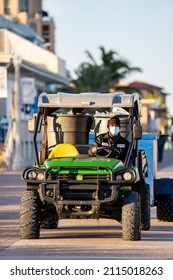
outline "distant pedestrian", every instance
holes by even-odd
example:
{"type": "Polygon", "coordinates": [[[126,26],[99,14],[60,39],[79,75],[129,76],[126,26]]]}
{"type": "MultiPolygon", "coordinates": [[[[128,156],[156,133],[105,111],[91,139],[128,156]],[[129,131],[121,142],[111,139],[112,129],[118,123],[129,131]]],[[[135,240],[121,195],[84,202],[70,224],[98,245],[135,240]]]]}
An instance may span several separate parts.
{"type": "Polygon", "coordinates": [[[8,120],[6,116],[3,116],[0,121],[1,133],[1,141],[4,142],[5,142],[5,140],[8,128],[8,120]]]}
{"type": "Polygon", "coordinates": [[[158,162],[162,162],[163,158],[164,146],[166,142],[167,138],[167,136],[166,135],[162,135],[160,131],[160,133],[158,141],[158,162]]]}

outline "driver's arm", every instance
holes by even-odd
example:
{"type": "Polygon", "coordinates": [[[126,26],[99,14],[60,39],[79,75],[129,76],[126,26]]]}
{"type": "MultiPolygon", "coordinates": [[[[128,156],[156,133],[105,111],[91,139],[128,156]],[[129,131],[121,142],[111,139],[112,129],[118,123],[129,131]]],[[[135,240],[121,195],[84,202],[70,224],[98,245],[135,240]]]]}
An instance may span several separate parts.
{"type": "Polygon", "coordinates": [[[88,154],[91,156],[93,156],[97,154],[97,148],[100,147],[101,147],[102,139],[101,140],[101,135],[98,135],[94,140],[93,144],[89,150],[88,149],[88,154]]]}
{"type": "Polygon", "coordinates": [[[97,152],[97,146],[93,145],[89,150],[88,152],[90,156],[92,156],[96,154],[97,152]]]}

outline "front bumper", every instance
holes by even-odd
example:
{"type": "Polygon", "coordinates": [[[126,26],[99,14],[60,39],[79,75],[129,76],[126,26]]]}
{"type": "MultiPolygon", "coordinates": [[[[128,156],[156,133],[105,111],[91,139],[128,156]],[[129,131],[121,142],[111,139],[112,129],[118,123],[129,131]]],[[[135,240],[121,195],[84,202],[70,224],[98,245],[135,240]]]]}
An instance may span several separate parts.
{"type": "Polygon", "coordinates": [[[94,168],[89,167],[82,170],[78,167],[65,168],[53,167],[46,169],[33,168],[29,167],[24,170],[22,178],[27,182],[28,188],[34,188],[38,190],[41,200],[50,204],[52,204],[56,207],[59,217],[83,217],[98,218],[100,206],[107,203],[111,203],[116,201],[120,190],[131,189],[131,184],[135,182],[137,175],[134,170],[127,168],[123,168],[123,170],[113,171],[109,168],[93,167],[94,168]],[[131,172],[132,176],[131,180],[114,180],[114,178],[120,178],[120,173],[131,172]],[[31,170],[39,174],[35,178],[31,180],[28,175],[31,170]],[[44,176],[39,176],[40,172],[42,172],[44,176]],[[45,177],[41,180],[37,180],[37,178],[45,177]]]}

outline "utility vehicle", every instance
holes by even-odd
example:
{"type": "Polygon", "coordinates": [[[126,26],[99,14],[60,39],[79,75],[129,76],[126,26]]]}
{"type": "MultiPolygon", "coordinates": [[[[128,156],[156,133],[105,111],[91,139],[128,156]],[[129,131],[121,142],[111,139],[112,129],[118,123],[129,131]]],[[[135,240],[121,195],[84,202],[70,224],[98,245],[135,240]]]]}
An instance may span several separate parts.
{"type": "Polygon", "coordinates": [[[142,127],[140,123],[140,103],[138,93],[126,94],[124,92],[108,93],[82,93],[78,94],[62,93],[60,92],[56,94],[49,94],[43,93],[39,96],[38,103],[38,111],[28,123],[28,130],[33,133],[33,144],[35,155],[35,163],[31,166],[26,167],[21,176],[26,183],[26,190],[23,194],[21,199],[20,216],[20,237],[24,239],[34,239],[39,238],[41,228],[57,228],[59,219],[94,219],[107,218],[117,220],[122,226],[122,238],[125,240],[140,240],[141,236],[141,230],[149,230],[150,226],[150,189],[145,180],[148,173],[148,166],[147,157],[144,149],[139,149],[138,143],[142,136],[142,127]],[[124,162],[118,159],[109,157],[111,151],[111,147],[101,147],[107,151],[106,157],[92,157],[88,155],[88,150],[92,143],[94,137],[99,134],[107,131],[107,121],[116,114],[120,120],[120,134],[130,142],[126,157],[124,162]]]}

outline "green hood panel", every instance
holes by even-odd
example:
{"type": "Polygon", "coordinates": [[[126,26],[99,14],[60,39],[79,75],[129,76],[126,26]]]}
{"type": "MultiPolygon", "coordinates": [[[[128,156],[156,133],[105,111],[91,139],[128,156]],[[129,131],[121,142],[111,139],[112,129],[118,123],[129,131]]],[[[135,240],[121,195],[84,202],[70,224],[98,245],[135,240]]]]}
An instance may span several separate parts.
{"type": "Polygon", "coordinates": [[[106,168],[106,167],[112,170],[114,169],[118,169],[123,167],[123,163],[119,160],[118,159],[104,158],[97,158],[93,157],[87,158],[77,158],[67,157],[65,158],[59,158],[51,159],[47,159],[44,164],[46,168],[55,167],[76,167],[76,168],[81,170],[86,167],[88,168],[91,167],[91,169],[95,167],[97,168],[98,167],[106,168]]]}

